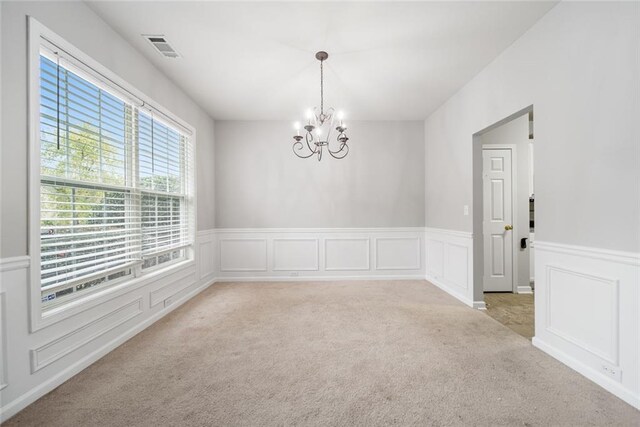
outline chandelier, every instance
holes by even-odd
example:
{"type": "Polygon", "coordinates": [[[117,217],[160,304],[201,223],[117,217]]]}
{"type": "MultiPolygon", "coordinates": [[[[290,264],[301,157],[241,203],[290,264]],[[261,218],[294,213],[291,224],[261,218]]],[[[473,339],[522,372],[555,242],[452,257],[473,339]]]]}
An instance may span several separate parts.
{"type": "Polygon", "coordinates": [[[320,110],[316,107],[312,110],[308,110],[306,114],[306,124],[304,127],[305,133],[303,137],[300,133],[300,122],[294,124],[297,134],[292,138],[296,141],[293,144],[293,151],[299,158],[307,158],[316,155],[319,162],[322,158],[323,152],[326,146],[326,151],[333,157],[337,159],[343,159],[348,154],[349,150],[347,143],[349,139],[346,134],[346,127],[343,121],[343,115],[341,112],[337,114],[337,120],[334,121],[334,116],[335,110],[331,107],[325,111],[324,106],[323,92],[324,88],[323,83],[323,63],[328,57],[328,52],[320,51],[315,54],[315,58],[320,61],[320,110]],[[336,139],[337,143],[337,149],[333,150],[329,143],[334,126],[337,133],[336,139]],[[306,144],[303,144],[303,139],[306,144]]]}

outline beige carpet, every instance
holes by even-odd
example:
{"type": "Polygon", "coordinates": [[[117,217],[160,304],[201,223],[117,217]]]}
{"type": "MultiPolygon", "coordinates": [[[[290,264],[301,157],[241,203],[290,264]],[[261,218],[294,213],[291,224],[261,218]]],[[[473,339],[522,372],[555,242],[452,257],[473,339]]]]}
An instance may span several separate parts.
{"type": "Polygon", "coordinates": [[[485,313],[492,317],[515,332],[529,339],[534,336],[534,294],[496,293],[484,293],[484,298],[487,309],[485,313]]]}
{"type": "Polygon", "coordinates": [[[217,284],[137,336],[8,421],[7,425],[85,426],[110,426],[363,425],[541,425],[638,425],[640,412],[531,346],[530,342],[481,312],[470,309],[426,282],[373,282],[261,283],[217,284]]]}

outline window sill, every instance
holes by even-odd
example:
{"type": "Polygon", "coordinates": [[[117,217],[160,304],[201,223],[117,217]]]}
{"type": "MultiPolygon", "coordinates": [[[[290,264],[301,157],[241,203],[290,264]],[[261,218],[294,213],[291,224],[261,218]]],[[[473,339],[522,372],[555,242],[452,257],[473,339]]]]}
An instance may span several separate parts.
{"type": "MultiPolygon", "coordinates": [[[[157,270],[152,271],[142,276],[98,290],[87,295],[73,300],[63,305],[52,308],[43,312],[41,318],[36,318],[32,328],[32,332],[45,328],[89,310],[116,298],[146,286],[158,279],[173,274],[195,267],[195,259],[188,259],[157,270]]],[[[41,304],[39,297],[38,300],[31,303],[41,304]]]]}

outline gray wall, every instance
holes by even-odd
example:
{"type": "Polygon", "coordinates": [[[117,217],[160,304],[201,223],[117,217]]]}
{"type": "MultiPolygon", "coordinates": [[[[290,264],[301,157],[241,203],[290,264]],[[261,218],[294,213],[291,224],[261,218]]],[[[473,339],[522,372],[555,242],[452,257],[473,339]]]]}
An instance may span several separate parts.
{"type": "Polygon", "coordinates": [[[480,136],[480,141],[483,146],[489,147],[498,144],[511,144],[516,146],[516,158],[512,160],[512,167],[516,179],[514,188],[516,196],[513,201],[516,208],[513,217],[514,227],[513,242],[515,253],[514,263],[517,263],[518,273],[516,286],[530,286],[530,261],[529,246],[525,249],[520,249],[520,238],[529,238],[529,141],[529,123],[528,114],[524,114],[480,136]]]}
{"type": "Polygon", "coordinates": [[[472,205],[473,186],[472,163],[473,139],[472,135],[532,104],[535,112],[535,144],[536,240],[638,252],[640,248],[640,147],[637,124],[640,113],[640,70],[638,53],[640,46],[638,23],[640,3],[610,3],[561,2],[425,121],[426,159],[426,225],[432,227],[472,232],[472,215],[463,216],[463,205],[472,205]]]}
{"type": "Polygon", "coordinates": [[[214,226],[213,163],[214,121],[176,86],[114,31],[82,2],[2,2],[1,33],[1,82],[2,86],[1,133],[0,171],[1,187],[0,223],[2,239],[0,246],[0,257],[27,255],[28,209],[27,175],[28,171],[27,106],[27,14],[32,16],[154,100],[197,129],[198,188],[198,229],[208,229],[214,226]]]}
{"type": "Polygon", "coordinates": [[[292,151],[293,131],[292,122],[258,121],[217,121],[215,130],[216,148],[216,226],[224,228],[263,227],[281,228],[292,227],[395,227],[424,226],[424,144],[423,123],[414,121],[392,122],[349,122],[350,153],[344,160],[338,160],[325,156],[320,163],[315,159],[298,159],[292,151]]]}

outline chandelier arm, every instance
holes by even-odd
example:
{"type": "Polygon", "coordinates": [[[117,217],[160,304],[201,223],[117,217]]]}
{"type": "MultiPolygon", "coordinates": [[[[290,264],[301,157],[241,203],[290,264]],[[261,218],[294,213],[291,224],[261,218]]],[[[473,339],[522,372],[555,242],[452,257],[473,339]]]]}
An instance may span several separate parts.
{"type": "Polygon", "coordinates": [[[313,142],[313,135],[310,133],[312,132],[307,132],[307,134],[305,136],[305,140],[308,148],[312,153],[316,153],[317,149],[312,149],[311,144],[309,143],[313,142]]]}
{"type": "Polygon", "coordinates": [[[331,151],[329,148],[329,153],[333,158],[338,159],[344,159],[347,155],[349,151],[349,146],[345,143],[343,143],[341,147],[338,151],[331,151]],[[340,155],[339,154],[344,151],[344,154],[340,155]]]}
{"type": "Polygon", "coordinates": [[[334,151],[335,150],[332,150],[328,147],[327,146],[328,151],[334,154],[337,154],[341,152],[345,149],[345,146],[348,150],[348,147],[347,142],[342,142],[344,143],[341,143],[338,149],[334,151]]]}
{"type": "Polygon", "coordinates": [[[304,146],[303,146],[302,142],[299,141],[295,141],[292,147],[294,154],[300,158],[308,158],[314,155],[316,153],[312,152],[311,152],[307,155],[299,154],[298,151],[302,150],[304,146]]]}

